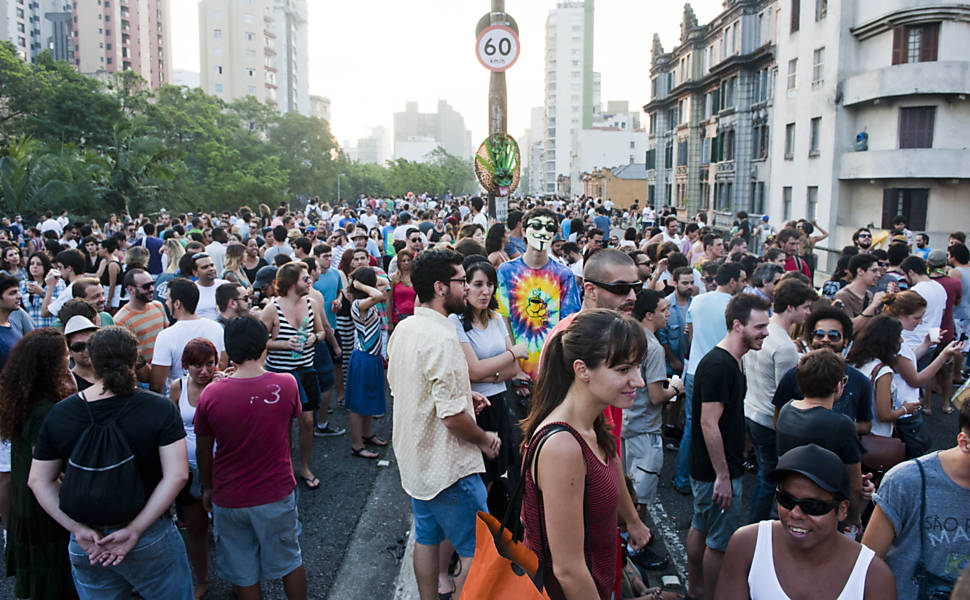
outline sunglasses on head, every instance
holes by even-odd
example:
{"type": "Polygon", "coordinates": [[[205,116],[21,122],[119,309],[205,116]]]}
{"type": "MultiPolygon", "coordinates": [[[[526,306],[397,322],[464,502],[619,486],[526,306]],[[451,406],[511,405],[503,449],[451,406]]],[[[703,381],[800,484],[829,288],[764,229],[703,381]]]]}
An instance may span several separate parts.
{"type": "Polygon", "coordinates": [[[631,290],[635,293],[639,293],[643,286],[643,282],[639,281],[631,282],[615,282],[609,283],[601,282],[589,279],[585,280],[603,289],[614,294],[623,296],[628,295],[631,290]]]}
{"type": "Polygon", "coordinates": [[[558,230],[558,226],[553,223],[532,222],[527,225],[527,228],[532,229],[539,230],[544,229],[550,233],[554,233],[558,230]]]}
{"type": "Polygon", "coordinates": [[[797,506],[801,509],[804,514],[811,516],[819,516],[826,515],[837,507],[839,503],[838,501],[824,501],[816,499],[803,499],[797,498],[788,493],[778,489],[776,491],[776,499],[779,505],[787,510],[792,510],[797,506]]]}
{"type": "Polygon", "coordinates": [[[819,329],[813,332],[814,339],[822,339],[827,337],[830,341],[837,342],[841,341],[842,337],[842,332],[837,330],[829,330],[827,331],[819,329]]]}

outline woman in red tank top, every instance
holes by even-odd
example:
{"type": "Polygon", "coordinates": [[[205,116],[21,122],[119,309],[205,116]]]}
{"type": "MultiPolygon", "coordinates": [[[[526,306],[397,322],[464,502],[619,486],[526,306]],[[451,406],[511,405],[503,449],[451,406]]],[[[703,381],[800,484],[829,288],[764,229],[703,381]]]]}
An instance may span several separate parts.
{"type": "Polygon", "coordinates": [[[522,512],[526,544],[541,558],[550,599],[610,599],[617,585],[617,510],[631,527],[631,539],[641,545],[649,541],[649,532],[638,518],[629,496],[619,490],[625,484],[613,437],[602,415],[606,407],[630,408],[638,388],[644,386],[639,367],[647,348],[643,329],[630,318],[608,309],[582,310],[567,328],[547,341],[529,415],[523,423],[524,439],[529,441],[521,454],[545,435],[544,429],[556,423],[567,428],[548,435],[534,464],[527,467],[522,512]]]}
{"type": "Polygon", "coordinates": [[[414,313],[416,293],[411,282],[411,265],[415,255],[410,249],[403,249],[397,253],[397,269],[391,277],[391,292],[389,299],[388,314],[390,318],[392,328],[400,321],[414,313]]]}

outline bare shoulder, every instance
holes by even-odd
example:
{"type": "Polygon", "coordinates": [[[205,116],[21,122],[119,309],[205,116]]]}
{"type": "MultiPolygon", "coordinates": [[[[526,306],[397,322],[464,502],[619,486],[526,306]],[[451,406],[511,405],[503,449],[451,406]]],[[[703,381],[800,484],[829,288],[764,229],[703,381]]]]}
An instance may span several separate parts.
{"type": "MultiPolygon", "coordinates": [[[[731,537],[727,550],[749,559],[753,555],[757,540],[759,527],[759,523],[754,523],[738,528],[731,537]]],[[[776,525],[778,521],[772,521],[772,530],[776,525]]]]}
{"type": "Polygon", "coordinates": [[[885,561],[876,554],[872,558],[867,571],[865,587],[865,599],[888,598],[895,597],[896,591],[895,577],[885,561]]]}

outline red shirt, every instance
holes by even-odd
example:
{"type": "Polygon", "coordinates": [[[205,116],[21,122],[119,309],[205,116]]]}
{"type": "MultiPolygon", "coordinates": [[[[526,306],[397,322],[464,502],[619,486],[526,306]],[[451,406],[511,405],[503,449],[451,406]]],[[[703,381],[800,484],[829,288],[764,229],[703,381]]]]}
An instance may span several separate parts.
{"type": "Polygon", "coordinates": [[[268,372],[256,378],[227,378],[210,383],[200,395],[194,419],[196,436],[214,437],[216,445],[213,472],[212,501],[221,508],[240,508],[262,505],[280,501],[292,492],[296,485],[290,456],[289,439],[290,420],[300,416],[301,404],[296,381],[292,375],[268,372]]]}
{"type": "Polygon", "coordinates": [[[940,343],[942,347],[955,339],[953,316],[954,307],[957,301],[962,296],[962,285],[960,280],[947,276],[940,277],[931,277],[932,280],[942,285],[946,291],[947,298],[940,326],[944,332],[941,336],[940,343]]]}
{"type": "Polygon", "coordinates": [[[808,277],[812,277],[807,261],[796,255],[788,257],[784,265],[785,272],[798,270],[808,277]]]}

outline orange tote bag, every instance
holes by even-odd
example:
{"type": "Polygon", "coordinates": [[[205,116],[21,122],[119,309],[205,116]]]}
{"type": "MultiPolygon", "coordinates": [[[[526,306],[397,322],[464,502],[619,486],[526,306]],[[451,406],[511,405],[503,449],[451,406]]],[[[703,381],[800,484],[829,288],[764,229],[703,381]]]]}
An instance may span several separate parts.
{"type": "Polygon", "coordinates": [[[543,587],[543,571],[536,555],[522,542],[515,542],[512,532],[502,526],[495,517],[480,511],[476,520],[476,546],[473,560],[461,596],[461,600],[550,600],[543,587]]]}

